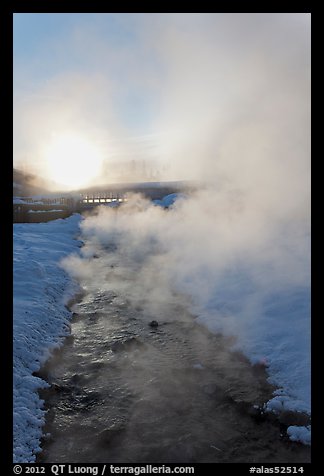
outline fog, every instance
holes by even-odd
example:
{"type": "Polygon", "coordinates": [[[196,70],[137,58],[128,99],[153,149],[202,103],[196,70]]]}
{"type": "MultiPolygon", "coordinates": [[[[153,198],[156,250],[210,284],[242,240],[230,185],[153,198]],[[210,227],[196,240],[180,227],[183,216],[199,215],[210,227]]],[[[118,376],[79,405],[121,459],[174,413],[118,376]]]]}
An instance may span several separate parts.
{"type": "Polygon", "coordinates": [[[114,286],[114,277],[116,272],[125,278],[122,291],[133,304],[144,306],[150,316],[162,315],[165,321],[165,307],[179,299],[178,292],[192,298],[200,313],[211,305],[216,317],[228,317],[228,325],[232,324],[230,317],[239,315],[250,321],[259,318],[263,312],[263,303],[269,296],[284,293],[290,294],[292,290],[306,288],[309,283],[309,237],[305,231],[305,222],[298,220],[284,222],[281,217],[276,221],[264,215],[259,207],[250,208],[241,204],[242,198],[230,193],[219,193],[212,189],[208,188],[187,198],[180,198],[171,209],[165,210],[155,206],[141,196],[134,196],[117,211],[101,206],[98,213],[85,219],[81,226],[85,246],[82,250],[83,258],[71,257],[64,263],[71,274],[81,280],[85,279],[86,287],[91,286],[106,290],[114,286]],[[113,253],[107,253],[108,246],[113,246],[113,253]],[[110,266],[114,271],[110,277],[110,266]],[[91,259],[94,255],[100,259],[91,259]]]}

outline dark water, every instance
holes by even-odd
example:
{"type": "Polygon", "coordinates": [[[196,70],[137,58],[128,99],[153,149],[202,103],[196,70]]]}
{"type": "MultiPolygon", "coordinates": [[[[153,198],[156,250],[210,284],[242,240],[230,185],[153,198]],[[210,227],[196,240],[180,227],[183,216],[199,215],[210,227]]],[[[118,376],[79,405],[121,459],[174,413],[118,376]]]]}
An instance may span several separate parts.
{"type": "Polygon", "coordinates": [[[150,320],[139,306],[135,306],[125,300],[122,295],[112,291],[92,292],[84,296],[75,306],[71,337],[67,339],[66,345],[48,362],[42,373],[53,386],[42,393],[48,412],[42,453],[37,462],[73,463],[115,462],[119,463],[260,462],[309,462],[310,448],[289,441],[285,435],[286,424],[263,414],[256,408],[269,399],[273,390],[267,383],[264,369],[251,366],[243,356],[229,351],[229,342],[221,336],[212,334],[197,324],[183,305],[165,305],[165,318],[159,314],[159,324],[156,328],[149,326],[150,320]]]}

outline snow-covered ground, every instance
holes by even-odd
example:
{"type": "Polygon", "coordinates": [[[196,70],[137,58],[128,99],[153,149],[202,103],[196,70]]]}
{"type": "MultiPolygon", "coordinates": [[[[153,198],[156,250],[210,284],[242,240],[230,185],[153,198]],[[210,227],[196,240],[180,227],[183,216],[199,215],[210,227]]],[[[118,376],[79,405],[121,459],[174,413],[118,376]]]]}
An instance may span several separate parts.
{"type": "Polygon", "coordinates": [[[33,462],[38,451],[44,418],[44,411],[37,390],[47,385],[43,380],[32,375],[50,355],[50,351],[61,344],[64,335],[69,334],[69,324],[70,312],[66,309],[65,304],[69,297],[74,293],[76,288],[69,277],[59,265],[60,259],[78,249],[80,242],[76,240],[79,227],[80,215],[74,215],[66,219],[60,219],[46,223],[26,224],[14,224],[14,344],[14,386],[13,390],[14,404],[14,462],[33,462]]]}
{"type": "Polygon", "coordinates": [[[153,200],[153,202],[156,206],[160,206],[163,208],[167,208],[171,207],[176,200],[180,198],[185,198],[186,196],[185,194],[177,193],[173,193],[163,197],[160,201],[159,199],[153,200]]]}
{"type": "Polygon", "coordinates": [[[59,209],[53,209],[51,210],[28,210],[27,214],[28,213],[49,213],[58,212],[62,212],[65,210],[59,209]]]}
{"type": "MultiPolygon", "coordinates": [[[[234,299],[240,299],[239,295],[228,294],[228,301],[225,305],[226,298],[225,290],[221,300],[215,292],[215,298],[210,301],[207,306],[198,306],[195,310],[199,316],[198,321],[204,324],[212,331],[232,335],[235,327],[237,340],[234,347],[244,352],[253,364],[262,364],[266,366],[269,377],[269,382],[278,387],[273,397],[266,405],[265,410],[274,413],[278,413],[284,410],[302,412],[311,415],[311,394],[310,331],[310,294],[308,289],[298,287],[265,298],[259,310],[258,318],[252,315],[249,325],[246,320],[242,326],[241,320],[240,309],[235,309],[238,303],[234,299]],[[225,306],[227,308],[224,314],[218,311],[225,306]],[[219,317],[215,320],[215,311],[219,317]]],[[[292,441],[300,441],[306,444],[311,444],[311,427],[289,426],[287,433],[292,441]]]]}

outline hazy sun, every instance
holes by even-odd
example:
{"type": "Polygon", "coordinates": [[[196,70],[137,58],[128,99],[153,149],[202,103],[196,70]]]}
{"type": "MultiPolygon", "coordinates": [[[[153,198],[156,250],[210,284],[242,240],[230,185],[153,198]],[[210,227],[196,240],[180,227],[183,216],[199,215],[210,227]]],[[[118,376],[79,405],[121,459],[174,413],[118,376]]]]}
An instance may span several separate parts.
{"type": "Polygon", "coordinates": [[[77,135],[69,134],[55,137],[45,150],[45,156],[47,171],[49,179],[54,181],[66,187],[73,189],[79,188],[85,185],[92,179],[96,177],[100,171],[103,159],[102,155],[95,145],[86,139],[77,135]]]}

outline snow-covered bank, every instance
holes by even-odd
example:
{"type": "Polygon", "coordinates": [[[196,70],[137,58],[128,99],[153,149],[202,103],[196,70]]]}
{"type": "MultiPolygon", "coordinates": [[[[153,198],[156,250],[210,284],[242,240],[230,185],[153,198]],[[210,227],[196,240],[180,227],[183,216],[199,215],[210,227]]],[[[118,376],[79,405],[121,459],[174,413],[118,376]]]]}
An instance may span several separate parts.
{"type": "Polygon", "coordinates": [[[14,224],[14,318],[13,322],[14,350],[14,386],[13,391],[14,403],[14,462],[33,462],[39,449],[40,438],[42,434],[41,428],[44,422],[44,412],[37,390],[47,385],[43,380],[32,375],[45,361],[49,357],[51,349],[60,345],[64,335],[68,335],[70,313],[65,306],[66,301],[73,294],[75,287],[66,273],[59,265],[59,261],[65,256],[78,249],[80,242],[76,240],[79,229],[80,215],[76,214],[66,219],[60,219],[46,223],[24,224],[14,224]]]}
{"type": "MultiPolygon", "coordinates": [[[[137,265],[141,286],[136,288],[132,285],[128,290],[130,300],[143,303],[149,313],[159,314],[159,303],[174,299],[174,291],[183,293],[191,298],[192,311],[198,316],[198,320],[213,331],[236,337],[235,348],[243,351],[252,362],[266,366],[272,383],[278,388],[273,398],[268,402],[267,411],[287,410],[310,413],[310,322],[309,233],[307,221],[295,211],[294,219],[287,219],[280,209],[272,221],[252,202],[244,208],[235,195],[205,190],[193,197],[177,199],[167,211],[163,209],[165,201],[154,205],[140,198],[123,206],[117,214],[103,207],[97,215],[86,218],[81,226],[86,245],[82,252],[84,257],[101,252],[100,247],[113,242],[117,247],[117,252],[137,265]],[[164,288],[156,289],[157,275],[164,288]]],[[[87,272],[92,276],[91,263],[80,258],[68,258],[65,265],[74,277],[87,272]]],[[[310,438],[309,427],[304,427],[297,431],[291,426],[288,434],[291,439],[309,443],[310,438]]],[[[105,283],[106,267],[98,278],[100,289],[110,285],[105,283]]]]}
{"type": "MultiPolygon", "coordinates": [[[[242,309],[234,309],[238,304],[235,300],[240,299],[239,292],[235,297],[229,293],[224,293],[222,300],[215,292],[215,298],[210,301],[207,307],[203,302],[194,309],[199,316],[198,321],[206,325],[212,331],[221,332],[226,335],[236,334],[237,338],[234,348],[243,351],[253,364],[265,365],[269,376],[269,382],[278,388],[274,393],[273,398],[265,405],[265,410],[276,414],[286,410],[311,414],[311,373],[310,350],[311,341],[310,330],[310,291],[305,287],[294,287],[277,293],[271,296],[265,296],[258,305],[258,316],[252,314],[241,323],[242,309]],[[225,311],[218,312],[226,306],[225,311]]],[[[310,444],[311,438],[311,427],[289,426],[287,433],[292,441],[299,441],[305,444],[310,444]]],[[[242,294],[245,292],[243,284],[242,294]]]]}

